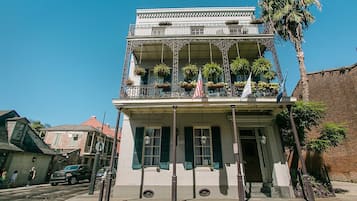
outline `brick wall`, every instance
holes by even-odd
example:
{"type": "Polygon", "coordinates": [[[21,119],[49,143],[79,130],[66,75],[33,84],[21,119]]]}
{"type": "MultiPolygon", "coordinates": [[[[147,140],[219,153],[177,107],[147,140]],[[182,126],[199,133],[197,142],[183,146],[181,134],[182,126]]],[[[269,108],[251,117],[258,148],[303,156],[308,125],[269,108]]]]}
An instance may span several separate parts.
{"type": "MultiPolygon", "coordinates": [[[[344,123],[348,129],[345,141],[337,147],[331,148],[323,155],[326,164],[329,170],[330,176],[333,180],[352,181],[357,182],[357,64],[353,65],[353,66],[313,73],[308,74],[310,97],[310,101],[317,101],[322,102],[327,105],[326,115],[322,122],[329,122],[344,123]]],[[[298,85],[293,92],[293,96],[301,100],[301,85],[298,85]]],[[[318,135],[318,130],[314,129],[309,133],[309,137],[318,135]]]]}

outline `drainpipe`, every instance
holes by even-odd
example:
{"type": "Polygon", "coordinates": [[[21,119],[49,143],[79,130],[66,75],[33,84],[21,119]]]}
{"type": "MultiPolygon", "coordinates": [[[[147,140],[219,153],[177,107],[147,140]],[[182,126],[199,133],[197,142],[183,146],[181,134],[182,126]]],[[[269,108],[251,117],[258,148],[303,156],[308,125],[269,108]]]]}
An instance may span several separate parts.
{"type": "Polygon", "coordinates": [[[243,185],[243,182],[240,165],[240,156],[238,144],[238,137],[236,124],[235,111],[235,105],[231,105],[232,111],[232,119],[234,135],[234,142],[233,146],[234,150],[234,154],[236,158],[237,168],[237,175],[238,191],[238,195],[239,201],[245,201],[245,193],[243,185]]]}

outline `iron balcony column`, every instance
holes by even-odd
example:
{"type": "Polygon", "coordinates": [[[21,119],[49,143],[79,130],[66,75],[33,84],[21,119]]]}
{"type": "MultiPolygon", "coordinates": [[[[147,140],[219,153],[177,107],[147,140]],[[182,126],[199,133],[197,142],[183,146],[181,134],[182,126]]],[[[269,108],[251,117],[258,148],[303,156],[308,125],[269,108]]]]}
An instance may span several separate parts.
{"type": "Polygon", "coordinates": [[[110,200],[111,186],[112,181],[113,177],[113,172],[115,159],[117,147],[117,142],[120,119],[121,111],[122,108],[118,108],[118,114],[116,123],[114,139],[113,146],[111,154],[110,167],[107,177],[108,183],[107,181],[106,192],[105,201],[109,201],[110,200]]]}
{"type": "Polygon", "coordinates": [[[176,111],[177,107],[175,104],[173,107],[173,142],[173,167],[172,184],[172,195],[171,200],[173,201],[177,201],[177,184],[176,167],[176,111]]]}
{"type": "Polygon", "coordinates": [[[244,189],[243,182],[240,165],[240,150],[238,144],[238,137],[236,124],[235,111],[235,105],[231,105],[232,111],[232,118],[234,137],[234,144],[233,148],[234,150],[234,154],[236,158],[237,168],[237,179],[238,191],[238,195],[239,201],[245,201],[245,193],[244,189]]]}

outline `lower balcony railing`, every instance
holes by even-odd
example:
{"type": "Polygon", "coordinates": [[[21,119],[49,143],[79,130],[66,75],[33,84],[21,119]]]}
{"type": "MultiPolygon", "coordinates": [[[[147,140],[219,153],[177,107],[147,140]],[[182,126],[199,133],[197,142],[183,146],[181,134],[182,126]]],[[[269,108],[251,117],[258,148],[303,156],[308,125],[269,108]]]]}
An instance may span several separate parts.
{"type": "MultiPolygon", "coordinates": [[[[171,91],[171,87],[159,88],[153,85],[151,86],[145,85],[143,86],[128,86],[124,87],[124,95],[120,98],[125,99],[150,99],[165,98],[169,99],[174,98],[174,99],[181,98],[192,98],[195,90],[195,88],[183,88],[179,87],[177,91],[171,91]]],[[[241,97],[243,90],[243,88],[232,85],[232,91],[227,87],[218,87],[210,88],[206,86],[203,89],[205,96],[210,97],[227,97],[231,94],[235,97],[241,97]]],[[[257,97],[274,97],[278,94],[278,89],[270,89],[268,88],[264,89],[260,89],[252,88],[252,95],[250,96],[257,97]]]]}

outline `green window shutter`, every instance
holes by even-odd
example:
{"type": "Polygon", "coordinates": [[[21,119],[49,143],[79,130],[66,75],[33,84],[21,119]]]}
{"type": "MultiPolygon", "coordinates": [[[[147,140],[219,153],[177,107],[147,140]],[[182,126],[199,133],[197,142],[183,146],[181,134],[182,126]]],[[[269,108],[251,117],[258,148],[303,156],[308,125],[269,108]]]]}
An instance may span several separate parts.
{"type": "Polygon", "coordinates": [[[160,169],[164,169],[169,170],[170,151],[170,127],[162,127],[161,145],[160,162],[160,169]]]}
{"type": "Polygon", "coordinates": [[[141,168],[142,158],[143,140],[144,134],[144,127],[137,127],[136,129],[134,141],[134,150],[133,154],[132,169],[139,169],[141,168]]]}
{"type": "Polygon", "coordinates": [[[185,159],[184,166],[186,170],[191,170],[193,167],[194,154],[193,145],[193,127],[186,127],[184,128],[185,140],[185,159]]]}
{"type": "Polygon", "coordinates": [[[212,127],[211,129],[212,133],[212,137],[213,153],[213,163],[214,169],[218,169],[223,168],[222,153],[221,137],[220,132],[220,127],[212,127]]]}

